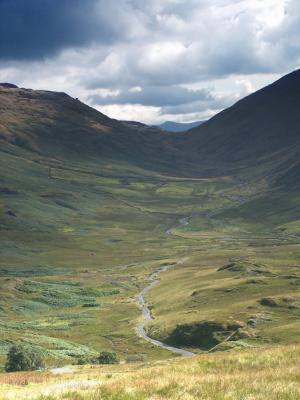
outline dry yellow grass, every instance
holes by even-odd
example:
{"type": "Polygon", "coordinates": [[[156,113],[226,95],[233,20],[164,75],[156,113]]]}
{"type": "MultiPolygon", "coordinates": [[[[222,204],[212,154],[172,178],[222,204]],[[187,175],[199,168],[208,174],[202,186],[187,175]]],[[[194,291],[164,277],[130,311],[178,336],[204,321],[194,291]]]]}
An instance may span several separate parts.
{"type": "Polygon", "coordinates": [[[0,400],[10,400],[14,399],[23,400],[31,399],[48,400],[52,399],[97,400],[141,400],[146,399],[157,400],[164,399],[189,400],[193,399],[212,400],[300,400],[300,345],[293,346],[283,346],[261,350],[250,350],[233,353],[218,353],[183,359],[176,359],[148,364],[138,364],[111,366],[94,366],[74,367],[74,372],[57,376],[44,372],[4,374],[0,377],[0,400]]]}

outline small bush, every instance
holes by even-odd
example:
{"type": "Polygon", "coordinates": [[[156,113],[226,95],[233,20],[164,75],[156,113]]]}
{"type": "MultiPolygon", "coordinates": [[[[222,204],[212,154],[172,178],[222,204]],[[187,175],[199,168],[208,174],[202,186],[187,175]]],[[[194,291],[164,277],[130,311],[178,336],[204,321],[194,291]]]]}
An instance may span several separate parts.
{"type": "Polygon", "coordinates": [[[80,365],[95,364],[99,363],[97,362],[97,358],[88,356],[84,356],[82,357],[77,360],[77,364],[80,365]]]}
{"type": "Polygon", "coordinates": [[[99,307],[99,304],[95,302],[91,302],[89,303],[85,303],[81,306],[84,307],[89,307],[87,308],[94,307],[99,307]]]}
{"type": "Polygon", "coordinates": [[[36,349],[29,346],[19,345],[13,345],[9,350],[6,361],[5,368],[6,372],[24,371],[28,371],[40,369],[44,367],[44,364],[41,353],[36,349]]]}
{"type": "Polygon", "coordinates": [[[77,362],[78,365],[95,364],[118,364],[119,362],[117,355],[112,352],[104,351],[100,353],[98,357],[88,356],[84,356],[78,359],[77,362]]]}
{"type": "Polygon", "coordinates": [[[116,353],[109,352],[107,351],[102,351],[97,359],[98,364],[118,364],[119,362],[119,360],[116,354],[116,353]]]}
{"type": "Polygon", "coordinates": [[[265,297],[267,298],[263,298],[260,300],[260,304],[264,306],[274,307],[278,307],[279,305],[277,300],[273,298],[269,297],[265,297]]]}

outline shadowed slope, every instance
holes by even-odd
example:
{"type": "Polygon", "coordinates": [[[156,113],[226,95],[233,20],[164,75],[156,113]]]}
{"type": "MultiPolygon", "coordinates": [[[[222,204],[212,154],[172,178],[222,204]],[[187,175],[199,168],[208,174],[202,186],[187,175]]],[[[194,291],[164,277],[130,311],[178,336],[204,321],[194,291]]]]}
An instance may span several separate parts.
{"type": "Polygon", "coordinates": [[[241,100],[231,107],[220,113],[202,125],[185,133],[185,141],[186,149],[191,149],[201,156],[229,161],[243,161],[248,160],[256,162],[259,157],[266,156],[282,150],[296,152],[300,145],[300,115],[299,111],[300,97],[300,70],[297,70],[268,86],[241,100]]]}

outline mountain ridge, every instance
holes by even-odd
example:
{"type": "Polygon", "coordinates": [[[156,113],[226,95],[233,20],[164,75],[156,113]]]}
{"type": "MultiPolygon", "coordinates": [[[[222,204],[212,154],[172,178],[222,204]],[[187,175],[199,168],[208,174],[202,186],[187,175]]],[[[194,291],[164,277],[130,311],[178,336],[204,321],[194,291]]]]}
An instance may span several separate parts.
{"type": "Polygon", "coordinates": [[[201,154],[205,155],[215,153],[216,157],[225,161],[237,161],[248,159],[255,159],[291,146],[299,148],[300,144],[300,116],[298,109],[300,102],[300,70],[296,70],[252,94],[240,100],[232,106],[222,111],[200,126],[186,132],[186,148],[193,147],[201,154]]]}
{"type": "Polygon", "coordinates": [[[187,121],[187,123],[181,122],[183,123],[171,121],[165,121],[164,123],[157,125],[155,125],[162,129],[171,132],[183,132],[198,126],[204,123],[206,121],[196,121],[188,123],[187,121]]]}
{"type": "Polygon", "coordinates": [[[177,152],[177,150],[168,145],[169,134],[158,129],[141,124],[135,125],[112,119],[78,100],[71,97],[65,93],[0,86],[0,140],[38,153],[45,156],[60,155],[66,157],[76,157],[80,156],[93,157],[100,157],[112,159],[121,159],[142,164],[150,159],[154,160],[156,164],[164,166],[164,158],[170,157],[165,150],[168,146],[169,151],[177,152]],[[164,151],[163,157],[159,156],[162,150],[164,151]]]}
{"type": "Polygon", "coordinates": [[[127,162],[170,173],[175,167],[178,173],[196,175],[202,174],[211,175],[227,170],[231,171],[243,169],[245,165],[265,164],[267,169],[270,162],[277,164],[286,163],[293,154],[300,152],[300,119],[298,108],[300,101],[300,70],[296,70],[264,88],[244,98],[197,127],[184,132],[169,132],[134,121],[120,121],[112,119],[96,110],[64,93],[39,90],[23,89],[7,83],[0,85],[0,139],[8,142],[48,156],[58,155],[74,157],[82,156],[109,159],[121,159],[127,162]]]}

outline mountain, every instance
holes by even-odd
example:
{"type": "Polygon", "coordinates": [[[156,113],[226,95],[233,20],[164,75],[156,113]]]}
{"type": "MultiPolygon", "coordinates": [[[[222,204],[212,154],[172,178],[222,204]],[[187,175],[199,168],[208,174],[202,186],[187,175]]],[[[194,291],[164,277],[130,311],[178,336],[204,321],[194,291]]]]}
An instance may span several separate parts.
{"type": "MultiPolygon", "coordinates": [[[[123,123],[110,118],[64,93],[18,88],[11,84],[1,85],[0,90],[0,109],[1,113],[0,138],[6,141],[43,154],[50,154],[54,147],[58,147],[63,151],[78,153],[79,146],[81,153],[91,154],[95,153],[102,154],[128,153],[128,136],[138,145],[147,146],[147,136],[140,127],[130,127],[123,123]]],[[[153,134],[161,135],[162,134],[153,130],[153,134]]],[[[155,135],[151,141],[155,143],[155,135]]]]}
{"type": "Polygon", "coordinates": [[[206,121],[197,121],[189,123],[182,123],[170,121],[167,121],[159,125],[158,126],[158,127],[166,131],[171,132],[183,132],[198,126],[204,123],[206,121]]]}
{"type": "Polygon", "coordinates": [[[63,93],[17,88],[10,84],[0,86],[0,139],[46,156],[78,157],[79,154],[88,157],[98,157],[109,160],[122,160],[142,167],[169,172],[176,167],[177,174],[212,174],[225,169],[230,171],[237,170],[247,162],[256,167],[259,162],[269,168],[268,163],[287,163],[291,155],[295,157],[300,151],[300,116],[299,112],[300,94],[300,70],[293,72],[274,83],[241,100],[204,123],[183,133],[177,132],[172,133],[136,122],[114,120],[63,93]]]}
{"type": "Polygon", "coordinates": [[[251,161],[255,163],[262,157],[285,153],[294,154],[299,151],[300,141],[300,115],[299,111],[300,97],[300,69],[285,76],[274,83],[244,98],[231,107],[223,111],[198,127],[186,132],[183,144],[186,150],[198,154],[199,158],[205,157],[228,162],[251,161]]]}
{"type": "Polygon", "coordinates": [[[173,146],[170,134],[154,127],[149,127],[143,124],[128,123],[111,119],[103,114],[64,93],[19,88],[11,84],[0,84],[0,140],[4,142],[32,152],[39,156],[74,159],[84,156],[88,158],[99,157],[103,160],[114,160],[125,161],[141,166],[168,167],[176,157],[178,150],[173,146]]]}

